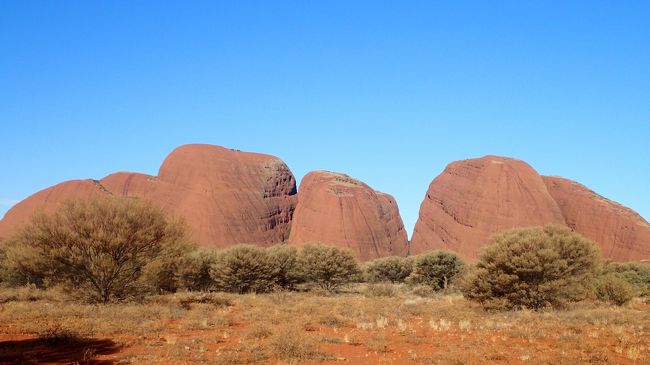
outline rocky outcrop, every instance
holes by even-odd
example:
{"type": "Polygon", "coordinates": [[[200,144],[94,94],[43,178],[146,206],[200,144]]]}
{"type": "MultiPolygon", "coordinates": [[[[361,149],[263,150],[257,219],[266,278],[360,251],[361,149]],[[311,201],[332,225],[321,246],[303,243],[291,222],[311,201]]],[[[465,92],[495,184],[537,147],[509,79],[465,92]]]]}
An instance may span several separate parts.
{"type": "Polygon", "coordinates": [[[604,257],[618,261],[624,261],[650,259],[650,224],[636,212],[597,194],[586,187],[571,180],[559,177],[543,177],[549,192],[558,204],[569,227],[599,244],[604,257]]]}
{"type": "Polygon", "coordinates": [[[70,199],[88,199],[111,196],[109,191],[98,181],[89,179],[87,180],[75,180],[63,182],[40,191],[32,195],[14,206],[8,211],[0,222],[0,238],[7,238],[19,227],[26,222],[30,220],[36,211],[41,211],[45,213],[51,213],[63,202],[70,199]]]}
{"type": "Polygon", "coordinates": [[[385,256],[407,254],[407,236],[394,198],[387,194],[377,192],[362,182],[343,174],[321,171],[307,173],[299,187],[298,203],[294,214],[289,243],[300,246],[306,243],[321,243],[351,249],[358,259],[367,260],[385,256]]]}
{"type": "Polygon", "coordinates": [[[419,219],[416,223],[411,243],[411,253],[415,254],[432,249],[446,249],[455,251],[469,261],[477,259],[480,248],[484,246],[492,234],[505,229],[550,224],[564,224],[565,221],[559,206],[550,195],[542,178],[531,166],[520,160],[496,156],[485,157],[454,162],[448,165],[442,173],[432,181],[420,209],[419,219]]]}
{"type": "Polygon", "coordinates": [[[164,161],[157,176],[134,173],[118,173],[110,175],[99,181],[87,180],[66,182],[44,190],[24,200],[8,211],[0,227],[0,236],[6,236],[21,224],[26,222],[36,209],[54,210],[64,198],[88,198],[104,194],[137,197],[149,200],[172,215],[183,218],[190,230],[193,239],[203,245],[221,247],[239,243],[266,245],[282,242],[287,237],[296,200],[296,187],[295,180],[290,170],[280,159],[268,155],[236,151],[216,146],[195,144],[182,146],[174,150],[164,161]]]}

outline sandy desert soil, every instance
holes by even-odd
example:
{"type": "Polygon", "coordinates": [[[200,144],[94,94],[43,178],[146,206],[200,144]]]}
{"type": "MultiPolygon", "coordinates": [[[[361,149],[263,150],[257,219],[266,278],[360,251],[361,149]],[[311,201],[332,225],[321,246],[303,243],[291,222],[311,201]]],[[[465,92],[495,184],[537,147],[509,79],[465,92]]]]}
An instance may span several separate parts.
{"type": "Polygon", "coordinates": [[[458,295],[419,296],[402,288],[369,288],[361,286],[342,294],[332,296],[318,293],[284,292],[261,295],[247,295],[184,293],[147,298],[145,302],[104,305],[79,304],[53,292],[42,292],[32,289],[0,291],[0,364],[246,364],[250,363],[263,364],[646,364],[650,362],[650,307],[640,299],[621,308],[593,303],[581,303],[563,311],[487,313],[458,295]]]}

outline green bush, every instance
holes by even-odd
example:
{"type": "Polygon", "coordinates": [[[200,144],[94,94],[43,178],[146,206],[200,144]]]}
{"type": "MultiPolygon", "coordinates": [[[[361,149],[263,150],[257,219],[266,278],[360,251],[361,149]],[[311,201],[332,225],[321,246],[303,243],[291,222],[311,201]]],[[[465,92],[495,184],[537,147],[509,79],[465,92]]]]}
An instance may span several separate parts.
{"type": "Polygon", "coordinates": [[[54,214],[37,213],[31,222],[10,239],[6,249],[7,256],[18,280],[40,281],[47,286],[62,284],[72,292],[89,299],[106,303],[115,299],[120,300],[141,293],[140,278],[144,267],[164,253],[167,247],[175,246],[185,241],[185,230],[182,224],[169,221],[161,210],[148,203],[130,198],[108,198],[89,201],[66,201],[54,214]]]}
{"type": "Polygon", "coordinates": [[[407,279],[408,284],[417,284],[426,285],[435,290],[440,290],[448,288],[453,281],[456,275],[462,271],[464,264],[460,258],[452,252],[446,251],[430,251],[414,257],[413,271],[407,279]]]}
{"type": "Polygon", "coordinates": [[[185,258],[185,264],[178,268],[178,274],[179,289],[194,291],[208,291],[214,287],[215,283],[210,275],[210,271],[213,265],[217,262],[218,254],[216,250],[211,248],[199,248],[189,253],[185,258]]]}
{"type": "Polygon", "coordinates": [[[214,281],[217,289],[230,292],[241,293],[258,293],[271,291],[274,287],[275,283],[275,277],[274,266],[271,262],[269,255],[264,249],[256,246],[248,245],[237,245],[229,248],[219,253],[209,272],[211,277],[214,281]]]}
{"type": "Polygon", "coordinates": [[[606,273],[614,273],[619,274],[621,278],[634,286],[640,296],[650,296],[650,263],[634,262],[620,263],[612,262],[608,262],[604,265],[603,272],[606,273]]]}
{"type": "Polygon", "coordinates": [[[635,297],[636,292],[636,288],[625,279],[621,274],[613,273],[608,273],[603,275],[596,280],[595,291],[596,295],[599,300],[612,303],[620,306],[628,302],[635,297]]]}
{"type": "Polygon", "coordinates": [[[361,273],[360,268],[351,251],[350,250],[316,244],[307,244],[301,250],[299,256],[302,268],[305,274],[306,280],[316,284],[322,288],[329,291],[335,291],[347,284],[359,280],[361,273]]]}
{"type": "Polygon", "coordinates": [[[491,239],[490,243],[482,252],[475,269],[470,272],[464,282],[462,289],[466,297],[481,304],[487,309],[509,309],[525,307],[537,310],[546,307],[560,307],[569,302],[585,299],[591,292],[594,281],[600,269],[600,252],[595,244],[564,226],[548,226],[541,228],[514,229],[498,234],[491,239]]]}
{"type": "Polygon", "coordinates": [[[270,262],[273,268],[274,282],[278,287],[285,289],[294,289],[296,284],[298,284],[304,281],[304,276],[298,256],[298,252],[296,247],[283,244],[279,245],[275,245],[266,249],[269,256],[270,262]]]}
{"type": "Polygon", "coordinates": [[[392,256],[376,259],[366,264],[365,271],[367,281],[373,283],[382,282],[403,283],[408,276],[413,272],[413,263],[411,258],[392,256]]]}

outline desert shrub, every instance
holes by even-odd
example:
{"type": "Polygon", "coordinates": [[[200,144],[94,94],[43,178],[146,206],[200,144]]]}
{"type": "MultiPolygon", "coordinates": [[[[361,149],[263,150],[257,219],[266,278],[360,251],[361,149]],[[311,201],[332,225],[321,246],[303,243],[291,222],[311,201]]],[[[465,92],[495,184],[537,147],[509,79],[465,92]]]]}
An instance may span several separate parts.
{"type": "Polygon", "coordinates": [[[413,270],[411,274],[407,279],[408,284],[415,284],[426,285],[435,290],[440,290],[448,288],[453,281],[455,276],[460,273],[464,266],[464,264],[458,256],[452,252],[446,251],[431,251],[419,255],[414,258],[413,270]]]}
{"type": "Polygon", "coordinates": [[[220,290],[238,293],[248,293],[253,292],[258,293],[271,291],[275,283],[274,266],[271,262],[268,253],[262,248],[250,245],[237,245],[229,248],[219,253],[215,261],[211,266],[210,271],[210,276],[214,280],[216,287],[220,290]]]}
{"type": "Polygon", "coordinates": [[[605,274],[610,273],[616,273],[623,279],[634,286],[640,296],[650,296],[650,264],[641,262],[628,262],[624,263],[608,262],[604,266],[603,271],[605,274]]]}
{"type": "Polygon", "coordinates": [[[287,360],[291,363],[304,362],[310,360],[323,360],[327,358],[325,354],[320,351],[316,342],[311,338],[302,333],[300,328],[288,326],[280,329],[270,339],[270,349],[274,357],[283,360],[287,360]]]}
{"type": "Polygon", "coordinates": [[[595,244],[564,226],[547,226],[533,228],[509,230],[494,236],[487,247],[483,250],[474,270],[467,277],[462,288],[466,297],[481,304],[487,309],[508,309],[524,307],[537,310],[546,307],[560,307],[569,302],[583,299],[589,294],[600,266],[600,253],[595,244]]]}
{"type": "Polygon", "coordinates": [[[37,285],[40,289],[44,287],[45,272],[47,267],[45,258],[38,254],[38,249],[22,244],[14,238],[5,241],[4,244],[0,267],[0,285],[7,287],[21,287],[27,285],[37,285]]]}
{"type": "Polygon", "coordinates": [[[307,280],[315,284],[328,291],[335,291],[339,289],[343,286],[359,279],[361,272],[360,268],[351,251],[350,250],[316,244],[307,244],[301,250],[299,256],[303,271],[307,280]]]}
{"type": "Polygon", "coordinates": [[[282,244],[269,247],[267,250],[270,262],[273,268],[274,281],[277,286],[284,289],[291,289],[295,288],[295,285],[303,281],[304,281],[304,274],[300,264],[296,247],[282,244]]]}
{"type": "Polygon", "coordinates": [[[185,240],[184,227],[178,223],[169,221],[161,210],[146,202],[127,198],[111,198],[86,201],[66,201],[54,214],[37,213],[29,224],[22,228],[10,241],[8,256],[23,277],[41,276],[46,286],[61,284],[83,297],[105,303],[115,299],[124,299],[137,293],[140,288],[138,281],[145,266],[157,258],[167,248],[185,240]]]}
{"type": "Polygon", "coordinates": [[[179,288],[192,291],[208,291],[215,285],[214,281],[210,275],[210,270],[212,266],[217,260],[218,255],[215,249],[207,248],[198,248],[185,256],[184,264],[178,268],[178,274],[179,288]]]}
{"type": "Polygon", "coordinates": [[[184,244],[170,246],[165,248],[158,257],[143,268],[143,274],[140,281],[147,286],[151,291],[159,293],[171,293],[180,290],[203,291],[207,291],[213,286],[214,282],[210,276],[209,271],[211,266],[216,260],[216,251],[213,249],[196,247],[184,244]]]}
{"type": "Polygon", "coordinates": [[[366,278],[370,283],[382,282],[403,283],[408,276],[412,273],[413,267],[413,263],[411,258],[393,256],[376,259],[366,264],[365,269],[366,278]]]}
{"type": "Polygon", "coordinates": [[[635,297],[636,292],[636,288],[620,274],[614,273],[608,273],[601,276],[596,280],[595,289],[596,296],[599,300],[612,303],[620,306],[628,302],[635,297]]]}

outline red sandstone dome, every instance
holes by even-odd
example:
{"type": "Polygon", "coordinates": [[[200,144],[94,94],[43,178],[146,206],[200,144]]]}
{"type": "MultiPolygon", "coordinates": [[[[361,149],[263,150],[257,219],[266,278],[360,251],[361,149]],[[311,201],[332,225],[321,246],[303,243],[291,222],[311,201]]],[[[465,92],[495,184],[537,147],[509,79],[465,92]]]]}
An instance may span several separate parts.
{"type": "Polygon", "coordinates": [[[173,215],[182,217],[190,229],[192,238],[203,245],[221,247],[239,243],[266,245],[282,242],[287,236],[296,200],[296,186],[294,177],[288,167],[278,158],[262,154],[242,152],[211,145],[192,144],[179,147],[166,158],[160,169],[157,177],[135,173],[118,173],[110,175],[99,181],[87,180],[65,182],[32,195],[9,210],[0,224],[0,236],[5,237],[30,218],[36,209],[53,210],[65,199],[76,198],[84,199],[104,195],[131,196],[148,199],[173,215]]]}
{"type": "Polygon", "coordinates": [[[564,224],[598,244],[605,258],[621,261],[650,259],[650,224],[634,211],[602,197],[582,185],[567,179],[556,177],[542,177],[525,162],[509,158],[494,156],[453,162],[437,177],[433,180],[422,204],[411,242],[411,252],[416,254],[431,249],[449,249],[472,261],[477,259],[480,249],[487,244],[491,235],[504,229],[552,224],[564,224]]]}
{"type": "Polygon", "coordinates": [[[543,177],[550,193],[558,204],[569,227],[596,242],[600,245],[604,257],[618,261],[624,261],[650,259],[650,224],[636,212],[597,194],[579,183],[560,177],[543,177]]]}
{"type": "Polygon", "coordinates": [[[476,260],[480,250],[494,233],[505,229],[550,224],[564,224],[565,220],[559,207],[548,191],[542,178],[531,166],[520,160],[496,156],[486,156],[481,158],[458,161],[448,165],[442,173],[432,181],[420,209],[420,215],[415,227],[411,243],[411,253],[416,254],[433,249],[448,249],[456,252],[466,259],[476,260]]]}
{"type": "Polygon", "coordinates": [[[385,256],[407,254],[407,236],[395,200],[389,195],[377,192],[364,183],[343,174],[321,171],[307,173],[299,187],[298,202],[294,215],[289,242],[298,246],[308,243],[322,243],[351,249],[360,260],[367,260],[385,256]]]}

